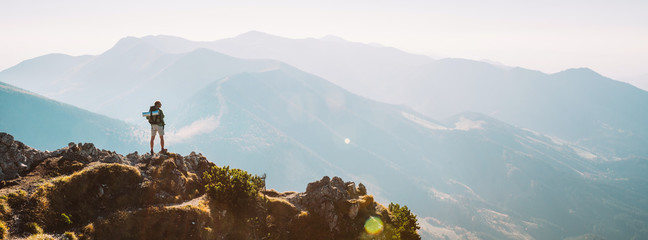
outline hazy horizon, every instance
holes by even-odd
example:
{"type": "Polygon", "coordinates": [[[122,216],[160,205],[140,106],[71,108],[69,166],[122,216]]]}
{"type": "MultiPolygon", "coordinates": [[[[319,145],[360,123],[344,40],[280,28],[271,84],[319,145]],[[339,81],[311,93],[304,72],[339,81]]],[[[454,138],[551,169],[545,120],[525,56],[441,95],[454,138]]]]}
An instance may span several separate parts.
{"type": "Polygon", "coordinates": [[[381,2],[357,1],[350,3],[342,1],[317,2],[305,1],[281,1],[270,3],[260,1],[226,2],[195,1],[179,4],[166,1],[155,1],[132,3],[124,1],[114,1],[103,3],[67,1],[0,2],[0,27],[3,37],[0,42],[0,70],[7,69],[25,60],[51,53],[62,53],[72,55],[99,55],[125,36],[170,35],[197,41],[211,41],[231,37],[253,30],[289,38],[317,38],[332,35],[354,42],[375,43],[400,49],[412,53],[437,57],[447,57],[489,61],[552,73],[571,68],[587,67],[616,80],[625,81],[644,89],[648,89],[648,47],[645,43],[648,39],[648,16],[641,11],[648,8],[648,3],[639,1],[604,2],[552,1],[532,4],[504,0],[486,3],[478,1],[439,2],[435,1],[381,2]]]}
{"type": "MultiPolygon", "coordinates": [[[[0,70],[28,59],[39,58],[0,72],[0,128],[0,143],[0,180],[5,180],[3,191],[24,187],[32,200],[67,204],[69,196],[93,196],[87,207],[68,204],[63,208],[37,208],[37,213],[53,217],[41,224],[46,233],[60,236],[58,214],[76,212],[67,228],[92,236],[98,232],[83,226],[98,226],[111,219],[145,238],[148,233],[131,227],[132,219],[121,212],[142,205],[121,206],[121,198],[129,193],[97,180],[78,192],[64,190],[61,200],[51,200],[49,189],[68,188],[70,181],[58,181],[66,171],[82,180],[96,177],[78,171],[98,158],[133,165],[149,182],[127,183],[129,188],[162,210],[215,199],[199,197],[203,173],[187,171],[180,156],[201,170],[205,165],[194,160],[204,157],[212,163],[266,176],[267,188],[282,191],[317,189],[308,183],[328,175],[363,184],[371,197],[353,201],[315,202],[337,217],[321,222],[313,208],[303,204],[305,195],[293,193],[278,194],[294,200],[270,203],[265,197],[252,208],[264,211],[238,220],[224,215],[219,202],[205,202],[205,216],[217,215],[211,222],[224,228],[195,223],[193,217],[171,218],[209,232],[206,237],[240,237],[227,234],[226,230],[284,226],[282,222],[302,228],[301,221],[331,233],[339,232],[334,226],[367,219],[356,214],[380,203],[399,203],[416,215],[421,239],[648,239],[648,124],[648,92],[619,81],[648,89],[648,61],[647,2],[562,1],[520,2],[510,0],[484,1],[330,1],[324,2],[247,0],[232,2],[191,1],[176,4],[161,0],[93,2],[64,0],[59,2],[38,1],[0,2],[0,70]],[[164,103],[166,146],[172,155],[153,153],[162,147],[158,139],[150,147],[150,124],[142,115],[156,99],[164,103]],[[102,210],[86,218],[82,210],[91,208],[102,210]],[[120,206],[114,214],[104,210],[103,206],[120,206]],[[277,215],[265,206],[278,205],[277,215]],[[375,47],[375,43],[406,51],[375,47]],[[149,191],[159,186],[164,190],[160,194],[149,191]],[[335,36],[357,44],[350,44],[328,36],[335,36]],[[293,204],[307,209],[289,210],[293,204]],[[30,148],[52,151],[39,153],[30,148]]],[[[0,223],[14,237],[26,236],[32,210],[6,213],[0,223]]],[[[355,196],[354,185],[346,183],[326,189],[355,196]]],[[[169,238],[196,238],[195,230],[179,229],[187,234],[169,238]]],[[[150,212],[144,206],[133,215],[150,212]]]]}

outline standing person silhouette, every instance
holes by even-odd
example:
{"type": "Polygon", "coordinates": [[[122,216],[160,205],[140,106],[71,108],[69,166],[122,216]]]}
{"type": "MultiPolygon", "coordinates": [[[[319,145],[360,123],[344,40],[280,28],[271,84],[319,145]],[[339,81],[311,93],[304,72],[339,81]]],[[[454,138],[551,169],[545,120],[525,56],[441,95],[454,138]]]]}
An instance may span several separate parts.
{"type": "Polygon", "coordinates": [[[156,134],[159,134],[160,138],[161,152],[166,152],[166,149],[164,147],[164,125],[165,127],[164,119],[164,115],[162,110],[160,109],[162,105],[158,99],[154,104],[155,105],[150,107],[149,112],[152,114],[148,118],[149,122],[151,125],[151,136],[150,145],[151,149],[149,153],[154,154],[154,142],[156,134]],[[152,115],[153,111],[158,111],[158,115],[152,115]]]}

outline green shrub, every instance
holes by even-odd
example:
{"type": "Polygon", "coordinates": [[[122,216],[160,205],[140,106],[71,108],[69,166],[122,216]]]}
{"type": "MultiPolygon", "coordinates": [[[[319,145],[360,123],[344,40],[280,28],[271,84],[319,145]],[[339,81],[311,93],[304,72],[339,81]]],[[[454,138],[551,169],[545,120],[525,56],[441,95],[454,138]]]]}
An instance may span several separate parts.
{"type": "Polygon", "coordinates": [[[205,188],[210,199],[218,203],[222,203],[236,209],[241,207],[245,204],[252,198],[256,196],[259,190],[265,187],[265,178],[254,175],[254,176],[241,169],[230,169],[229,166],[222,167],[212,166],[213,167],[203,174],[203,179],[206,183],[205,188]]]}
{"type": "Polygon", "coordinates": [[[34,222],[31,222],[27,224],[26,227],[27,232],[34,234],[42,234],[43,232],[43,230],[38,224],[34,222]]]}
{"type": "Polygon", "coordinates": [[[61,213],[61,220],[64,224],[69,225],[71,225],[73,222],[72,221],[68,215],[64,213],[61,213]]]}
{"type": "Polygon", "coordinates": [[[9,228],[4,221],[0,221],[0,239],[4,240],[9,238],[9,228]]]}
{"type": "Polygon", "coordinates": [[[421,238],[417,231],[420,227],[417,222],[416,216],[404,204],[402,208],[399,204],[389,203],[389,209],[392,214],[392,219],[393,235],[390,237],[393,239],[399,239],[406,240],[413,239],[420,240],[421,238]]]}

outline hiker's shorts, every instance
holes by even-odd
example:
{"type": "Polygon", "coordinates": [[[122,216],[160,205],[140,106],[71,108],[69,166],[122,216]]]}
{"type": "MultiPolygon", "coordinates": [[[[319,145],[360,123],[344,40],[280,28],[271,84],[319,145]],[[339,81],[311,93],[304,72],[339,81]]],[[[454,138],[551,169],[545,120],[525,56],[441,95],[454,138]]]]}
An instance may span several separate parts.
{"type": "Polygon", "coordinates": [[[151,125],[151,136],[155,137],[156,133],[159,133],[160,136],[164,136],[164,126],[158,125],[151,125]]]}

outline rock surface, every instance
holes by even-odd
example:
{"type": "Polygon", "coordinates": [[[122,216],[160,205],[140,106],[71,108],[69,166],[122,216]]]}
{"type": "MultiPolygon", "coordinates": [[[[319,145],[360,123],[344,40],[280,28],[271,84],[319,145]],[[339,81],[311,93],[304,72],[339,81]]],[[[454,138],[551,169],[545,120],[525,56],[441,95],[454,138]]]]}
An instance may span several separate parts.
{"type": "Polygon", "coordinates": [[[124,156],[111,151],[98,149],[91,143],[71,143],[65,147],[52,152],[36,150],[16,140],[10,134],[0,133],[0,176],[3,181],[0,187],[0,225],[8,226],[9,232],[0,232],[0,239],[30,236],[28,225],[35,223],[41,224],[47,236],[61,240],[59,233],[70,231],[84,239],[122,239],[126,238],[147,239],[375,239],[388,239],[391,235],[367,235],[364,228],[365,221],[371,217],[378,217],[388,225],[393,217],[385,207],[375,202],[362,183],[345,182],[339,177],[324,177],[320,180],[308,184],[305,192],[277,192],[273,190],[260,190],[244,210],[231,209],[209,197],[206,193],[203,173],[219,168],[202,155],[193,152],[186,156],[170,153],[145,154],[141,156],[136,152],[124,156]],[[152,228],[156,231],[143,231],[152,228]]]}
{"type": "Polygon", "coordinates": [[[112,151],[102,150],[97,148],[91,143],[69,143],[67,147],[62,148],[52,152],[46,151],[40,151],[26,145],[19,141],[14,140],[13,136],[0,131],[0,180],[6,181],[14,179],[25,174],[39,164],[47,159],[60,157],[86,163],[96,162],[105,163],[117,163],[135,166],[141,163],[149,164],[152,160],[165,157],[174,159],[174,163],[180,171],[186,174],[187,172],[200,173],[207,169],[208,161],[202,154],[197,154],[194,152],[187,156],[183,156],[175,154],[148,154],[140,155],[136,152],[123,156],[112,151]]]}
{"type": "MultiPolygon", "coordinates": [[[[381,216],[389,219],[389,212],[383,205],[376,203],[371,195],[366,195],[366,190],[362,184],[357,185],[353,182],[344,182],[341,178],[324,176],[321,180],[309,183],[305,192],[300,193],[292,192],[279,193],[273,190],[261,191],[269,198],[288,202],[293,210],[291,211],[284,210],[283,212],[296,213],[300,213],[321,218],[332,238],[345,238],[344,233],[353,232],[361,232],[365,220],[370,216],[381,216]]],[[[284,217],[284,219],[292,220],[284,217]]],[[[282,208],[289,208],[285,206],[282,208]]]]}
{"type": "Polygon", "coordinates": [[[25,172],[33,166],[39,163],[47,157],[50,153],[39,151],[28,146],[19,141],[15,141],[12,135],[0,131],[0,180],[8,180],[17,178],[19,174],[25,172]]]}

